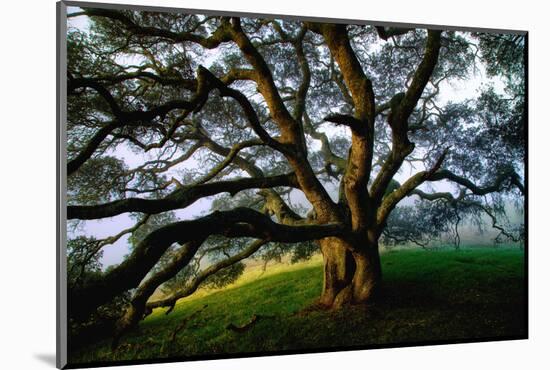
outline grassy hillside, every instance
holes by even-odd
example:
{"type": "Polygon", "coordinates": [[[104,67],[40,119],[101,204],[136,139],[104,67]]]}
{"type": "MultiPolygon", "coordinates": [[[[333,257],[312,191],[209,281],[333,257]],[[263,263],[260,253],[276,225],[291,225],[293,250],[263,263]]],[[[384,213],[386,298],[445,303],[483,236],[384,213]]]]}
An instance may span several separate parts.
{"type": "Polygon", "coordinates": [[[429,251],[419,250],[406,250],[387,252],[382,255],[385,294],[380,301],[367,307],[357,306],[334,312],[316,309],[314,304],[321,291],[322,277],[321,259],[317,257],[307,262],[293,265],[281,264],[273,266],[263,273],[259,267],[250,267],[236,283],[224,289],[213,291],[200,291],[193,296],[181,300],[171,314],[165,316],[164,309],[157,310],[142,322],[139,327],[124,338],[118,350],[111,352],[108,340],[72,353],[71,363],[86,362],[195,356],[215,354],[242,353],[323,348],[349,346],[381,345],[399,343],[496,337],[517,337],[526,335],[524,304],[524,255],[520,249],[471,248],[458,251],[450,250],[429,251]],[[244,332],[228,331],[227,324],[241,326],[249,323],[254,315],[260,315],[259,319],[244,332]]]}

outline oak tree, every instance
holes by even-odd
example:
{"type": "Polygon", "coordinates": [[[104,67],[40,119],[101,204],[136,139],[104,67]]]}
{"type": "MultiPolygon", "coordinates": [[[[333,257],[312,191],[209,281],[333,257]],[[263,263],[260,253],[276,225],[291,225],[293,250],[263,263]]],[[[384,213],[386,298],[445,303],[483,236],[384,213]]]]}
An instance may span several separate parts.
{"type": "Polygon", "coordinates": [[[368,302],[379,292],[382,275],[379,253],[380,240],[421,242],[466,213],[487,214],[503,238],[520,239],[519,231],[503,227],[503,204],[511,199],[521,202],[524,193],[525,141],[524,36],[347,24],[87,8],[69,15],[69,19],[86,18],[86,27],[69,28],[67,82],[68,115],[67,128],[68,219],[72,222],[107,219],[121,214],[131,214],[136,224],[105,240],[79,238],[72,243],[78,249],[78,262],[69,285],[69,310],[71,318],[83,318],[127,291],[132,293],[131,303],[117,325],[120,334],[156,307],[173,307],[178,299],[193,293],[201,284],[238,275],[242,269],[238,264],[250,255],[299,246],[296,253],[307,255],[317,246],[323,256],[324,280],[319,303],[334,309],[346,304],[368,302]],[[132,247],[123,262],[100,274],[94,266],[104,246],[131,234],[132,247]],[[475,81],[481,75],[498,82],[459,98],[448,98],[450,86],[461,81],[475,81]],[[183,219],[180,212],[201,199],[210,199],[211,213],[183,219]],[[150,299],[160,286],[169,287],[163,299],[150,299]],[[398,206],[408,196],[417,203],[398,206]]]}

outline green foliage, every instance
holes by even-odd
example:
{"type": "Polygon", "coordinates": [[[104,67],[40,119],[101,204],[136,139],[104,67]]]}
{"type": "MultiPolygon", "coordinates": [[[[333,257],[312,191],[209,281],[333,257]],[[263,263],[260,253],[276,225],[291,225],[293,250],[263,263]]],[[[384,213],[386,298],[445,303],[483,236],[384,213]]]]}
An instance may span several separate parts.
{"type": "Polygon", "coordinates": [[[235,282],[243,273],[245,269],[245,263],[239,262],[228,267],[223,269],[215,274],[212,275],[201,285],[207,288],[221,288],[235,282]]]}
{"type": "Polygon", "coordinates": [[[510,82],[517,82],[517,79],[523,80],[524,74],[525,35],[507,34],[483,33],[476,33],[475,35],[479,40],[479,45],[483,57],[487,64],[487,72],[493,76],[504,76],[510,82]]]}
{"type": "Polygon", "coordinates": [[[106,156],[107,157],[91,158],[85,162],[77,172],[68,177],[67,186],[68,203],[85,205],[101,203],[120,198],[124,196],[124,191],[127,180],[123,174],[127,168],[126,164],[121,160],[114,157],[106,156]]]}
{"type": "Polygon", "coordinates": [[[318,244],[314,241],[308,241],[294,244],[291,250],[291,256],[290,263],[296,263],[309,260],[314,254],[319,252],[319,248],[318,244]]]}
{"type": "MultiPolygon", "coordinates": [[[[128,241],[133,249],[146,237],[152,232],[177,220],[173,212],[164,212],[158,214],[150,215],[148,218],[146,223],[142,225],[136,230],[131,234],[128,241]]],[[[136,219],[141,216],[134,215],[133,217],[136,219]]]]}
{"type": "Polygon", "coordinates": [[[264,261],[273,261],[281,262],[283,257],[290,255],[290,263],[296,263],[309,260],[315,253],[319,252],[319,245],[314,241],[307,241],[303,242],[288,244],[290,243],[271,243],[274,245],[261,256],[264,261]]]}
{"type": "Polygon", "coordinates": [[[212,201],[211,208],[212,211],[220,211],[229,210],[238,207],[248,207],[252,208],[256,210],[260,210],[262,205],[261,198],[257,195],[257,191],[251,190],[246,190],[248,191],[243,191],[233,196],[227,193],[221,194],[212,201]]]}
{"type": "MultiPolygon", "coordinates": [[[[75,348],[90,342],[104,338],[113,332],[115,322],[121,317],[130,300],[131,292],[128,291],[115,297],[109,302],[100,306],[87,316],[75,318],[69,310],[68,315],[69,346],[75,348]]],[[[88,280],[96,278],[103,274],[101,259],[103,252],[98,249],[100,241],[93,238],[83,237],[78,237],[67,241],[67,283],[70,288],[74,288],[81,284],[85,284],[88,280]]]]}
{"type": "Polygon", "coordinates": [[[94,238],[90,238],[81,236],[67,241],[67,282],[69,286],[74,286],[83,283],[95,275],[101,274],[101,269],[102,265],[100,261],[103,253],[102,251],[97,251],[98,241],[94,238]]]}
{"type": "Polygon", "coordinates": [[[496,93],[494,89],[490,88],[481,94],[476,106],[478,115],[484,124],[481,129],[485,136],[485,141],[481,144],[487,144],[490,142],[502,144],[502,148],[498,150],[498,154],[504,154],[508,161],[512,163],[516,160],[523,161],[525,156],[526,132],[526,114],[523,95],[510,98],[506,96],[496,93]]]}

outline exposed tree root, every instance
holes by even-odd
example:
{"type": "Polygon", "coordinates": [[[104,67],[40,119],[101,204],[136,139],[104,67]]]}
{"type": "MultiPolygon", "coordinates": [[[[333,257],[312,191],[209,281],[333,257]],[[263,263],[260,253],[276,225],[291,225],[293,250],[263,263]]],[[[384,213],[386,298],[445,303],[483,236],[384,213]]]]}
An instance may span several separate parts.
{"type": "Polygon", "coordinates": [[[249,322],[244,324],[240,326],[234,325],[236,324],[231,323],[226,326],[226,329],[229,330],[240,333],[245,332],[249,330],[261,319],[273,318],[276,316],[268,315],[260,315],[254,314],[249,321],[249,322]]]}

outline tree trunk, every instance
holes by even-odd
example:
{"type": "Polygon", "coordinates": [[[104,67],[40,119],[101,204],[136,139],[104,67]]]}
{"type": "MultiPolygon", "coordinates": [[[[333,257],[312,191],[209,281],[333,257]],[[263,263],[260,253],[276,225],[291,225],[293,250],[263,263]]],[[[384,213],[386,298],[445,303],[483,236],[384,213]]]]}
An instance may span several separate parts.
{"type": "Polygon", "coordinates": [[[354,253],[354,259],[356,267],[352,282],[353,292],[352,296],[354,303],[364,303],[373,299],[376,295],[378,293],[381,280],[381,265],[378,247],[378,243],[369,246],[363,251],[358,253],[354,253]]]}
{"type": "Polygon", "coordinates": [[[374,296],[378,289],[381,278],[381,267],[377,243],[368,243],[368,245],[352,246],[349,241],[340,238],[332,237],[319,240],[324,262],[324,274],[323,289],[320,300],[321,305],[336,309],[348,304],[364,303],[370,301],[374,296]]]}
{"type": "Polygon", "coordinates": [[[120,340],[123,335],[132,328],[136,326],[143,316],[145,312],[145,302],[132,302],[128,307],[125,312],[123,316],[117,321],[115,325],[115,329],[113,335],[113,339],[111,343],[111,349],[114,350],[117,348],[120,340]]]}

